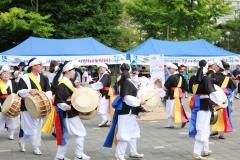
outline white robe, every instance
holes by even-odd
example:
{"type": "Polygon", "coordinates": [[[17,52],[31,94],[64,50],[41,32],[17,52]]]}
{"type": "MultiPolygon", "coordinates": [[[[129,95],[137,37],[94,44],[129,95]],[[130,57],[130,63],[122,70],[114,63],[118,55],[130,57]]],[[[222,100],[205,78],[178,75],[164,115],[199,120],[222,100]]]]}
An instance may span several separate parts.
{"type": "Polygon", "coordinates": [[[167,99],[166,102],[166,111],[168,118],[173,118],[174,108],[174,101],[176,100],[172,99],[167,99]]]}
{"type": "MultiPolygon", "coordinates": [[[[140,128],[137,121],[137,116],[133,114],[131,114],[131,110],[129,114],[122,115],[118,115],[118,128],[117,137],[118,141],[128,141],[128,143],[132,139],[140,138],[140,128]]],[[[128,105],[133,107],[137,107],[140,106],[140,100],[133,96],[127,95],[125,96],[124,97],[124,102],[128,105]]]]}
{"type": "MultiPolygon", "coordinates": [[[[7,117],[4,113],[0,112],[0,130],[5,128],[5,124],[9,129],[16,129],[18,125],[20,120],[20,116],[15,116],[17,117],[11,118],[7,117]]],[[[8,82],[6,84],[6,88],[10,88],[11,92],[13,92],[12,83],[11,79],[10,81],[9,79],[8,82]]]]}
{"type": "Polygon", "coordinates": [[[195,139],[201,142],[208,142],[210,133],[210,123],[211,115],[211,111],[200,111],[202,110],[198,111],[197,115],[196,126],[197,133],[195,137],[195,139]]]}
{"type": "Polygon", "coordinates": [[[0,130],[4,129],[6,124],[7,128],[12,129],[16,129],[18,126],[20,118],[19,117],[21,116],[19,116],[12,118],[7,117],[4,113],[0,112],[0,130]]]}
{"type": "MultiPolygon", "coordinates": [[[[21,111],[21,128],[24,132],[24,134],[29,135],[34,135],[40,132],[41,132],[42,125],[43,123],[43,119],[41,118],[35,118],[31,117],[28,111],[21,111]]],[[[27,74],[24,74],[22,78],[26,84],[28,88],[29,89],[23,89],[18,91],[18,94],[22,97],[27,97],[29,94],[30,89],[31,91],[31,83],[29,78],[27,74]]],[[[51,95],[52,94],[51,91],[47,91],[46,94],[50,100],[52,98],[51,95]]],[[[40,75],[38,73],[37,79],[39,83],[40,81],[40,75]]]]}
{"type": "MultiPolygon", "coordinates": [[[[100,98],[99,109],[98,113],[100,116],[103,122],[104,121],[109,121],[110,117],[110,110],[109,103],[109,99],[106,99],[105,95],[104,97],[102,97],[100,98]]],[[[97,82],[93,84],[91,84],[91,87],[95,90],[99,90],[105,87],[103,85],[100,81],[103,76],[109,72],[106,71],[101,77],[98,82],[97,82]]]]}
{"type": "MultiPolygon", "coordinates": [[[[77,116],[70,118],[66,117],[64,120],[67,133],[67,136],[71,137],[73,136],[77,136],[82,137],[86,136],[86,131],[84,126],[79,116],[77,116]]],[[[65,103],[57,103],[58,107],[65,111],[64,106],[68,104],[65,103]]],[[[71,81],[68,78],[64,77],[61,79],[64,80],[70,85],[73,86],[71,81]]]]}

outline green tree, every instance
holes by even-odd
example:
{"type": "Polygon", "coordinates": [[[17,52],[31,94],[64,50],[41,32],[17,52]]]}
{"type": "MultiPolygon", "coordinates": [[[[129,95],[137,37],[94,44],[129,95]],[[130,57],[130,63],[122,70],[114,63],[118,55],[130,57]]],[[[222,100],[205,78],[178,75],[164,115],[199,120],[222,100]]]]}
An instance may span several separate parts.
{"type": "Polygon", "coordinates": [[[128,3],[127,12],[132,16],[135,22],[139,24],[139,30],[142,30],[147,33],[146,37],[151,37],[167,39],[176,39],[181,40],[190,39],[203,38],[207,39],[211,41],[216,41],[220,36],[221,31],[216,30],[217,23],[217,19],[222,16],[229,13],[231,9],[228,4],[225,3],[221,0],[144,0],[146,1],[138,0],[134,0],[128,3]]]}
{"type": "Polygon", "coordinates": [[[232,51],[236,53],[240,53],[240,16],[236,18],[237,19],[227,21],[226,24],[222,25],[222,37],[218,44],[220,46],[228,50],[232,51]]]}
{"type": "Polygon", "coordinates": [[[49,18],[49,16],[42,16],[39,14],[31,11],[27,11],[23,9],[14,7],[8,10],[10,11],[6,12],[0,12],[0,26],[1,34],[0,32],[1,46],[1,50],[3,50],[13,46],[18,43],[21,42],[28,37],[32,35],[34,36],[45,37],[50,37],[54,31],[54,27],[53,24],[46,22],[49,18]]]}
{"type": "Polygon", "coordinates": [[[39,12],[43,14],[51,14],[51,22],[55,24],[56,30],[53,37],[58,38],[76,38],[90,36],[94,37],[103,42],[111,46],[115,47],[120,45],[119,37],[121,36],[121,32],[119,26],[121,23],[122,3],[118,0],[71,0],[67,1],[63,0],[54,0],[50,1],[46,0],[39,5],[39,12]]]}
{"type": "Polygon", "coordinates": [[[136,24],[133,22],[132,17],[128,16],[130,15],[126,13],[126,5],[124,5],[123,12],[121,16],[121,24],[119,25],[119,29],[121,32],[121,36],[119,38],[120,43],[119,48],[124,51],[127,51],[139,44],[141,41],[140,33],[138,29],[136,28],[136,24]]]}
{"type": "Polygon", "coordinates": [[[55,30],[51,36],[51,37],[56,38],[75,38],[91,36],[115,48],[120,49],[124,46],[120,37],[125,32],[121,30],[121,17],[123,9],[123,4],[118,0],[60,0],[43,0],[39,1],[35,0],[1,0],[0,5],[0,11],[5,11],[10,8],[16,6],[33,12],[37,12],[42,15],[50,15],[48,22],[54,23],[55,30]]]}

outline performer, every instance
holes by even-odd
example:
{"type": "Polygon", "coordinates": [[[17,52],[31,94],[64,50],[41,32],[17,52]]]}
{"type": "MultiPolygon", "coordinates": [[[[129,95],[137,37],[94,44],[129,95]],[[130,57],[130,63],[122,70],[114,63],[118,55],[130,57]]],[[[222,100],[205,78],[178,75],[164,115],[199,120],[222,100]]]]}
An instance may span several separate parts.
{"type": "Polygon", "coordinates": [[[20,62],[18,66],[18,70],[16,70],[13,74],[14,80],[15,78],[15,80],[17,84],[24,73],[25,62],[24,64],[24,62],[20,62]]]}
{"type": "Polygon", "coordinates": [[[136,97],[137,95],[137,88],[130,78],[129,72],[130,70],[130,65],[126,63],[124,63],[120,66],[121,76],[121,77],[118,83],[118,84],[120,88],[120,97],[116,99],[113,103],[114,104],[118,101],[118,99],[121,104],[117,106],[117,105],[112,105],[115,106],[115,112],[114,116],[113,123],[108,136],[104,144],[105,147],[112,147],[116,125],[118,125],[118,127],[116,137],[117,141],[118,141],[115,154],[117,160],[125,160],[125,153],[128,145],[129,143],[130,149],[130,158],[143,158],[144,156],[143,154],[139,154],[137,151],[137,139],[140,138],[140,130],[139,126],[137,122],[137,116],[141,111],[142,113],[142,108],[139,106],[144,104],[146,102],[142,102],[136,97]]]}
{"type": "Polygon", "coordinates": [[[75,156],[75,160],[88,160],[91,158],[85,154],[84,153],[84,138],[86,135],[86,131],[84,126],[82,123],[81,119],[80,119],[78,111],[73,108],[71,104],[71,97],[75,89],[73,82],[70,79],[74,78],[75,74],[75,68],[79,67],[80,66],[76,64],[70,61],[70,62],[65,63],[65,65],[59,71],[57,75],[59,79],[59,82],[55,96],[55,105],[57,106],[56,110],[55,123],[56,131],[57,151],[55,159],[58,160],[65,160],[69,159],[65,157],[65,154],[67,150],[68,139],[73,138],[76,144],[75,152],[76,158],[75,156]],[[63,75],[63,77],[61,76],[59,75],[63,75]]]}
{"type": "Polygon", "coordinates": [[[224,103],[223,100],[218,97],[215,91],[214,85],[211,79],[207,75],[206,77],[207,67],[207,63],[204,59],[199,62],[199,67],[200,67],[197,72],[197,74],[194,80],[194,81],[189,88],[191,88],[194,95],[192,99],[193,103],[189,103],[193,105],[192,107],[191,105],[192,111],[192,115],[191,115],[189,131],[189,136],[196,139],[195,140],[193,158],[197,160],[202,160],[206,159],[205,156],[209,156],[212,152],[209,148],[209,141],[210,127],[211,111],[213,111],[212,104],[214,103],[210,100],[209,95],[210,95],[214,96],[220,103],[224,103]]]}
{"type": "Polygon", "coordinates": [[[222,60],[221,62],[222,62],[224,69],[223,74],[231,78],[232,76],[232,74],[230,70],[230,66],[229,63],[226,62],[222,60]]]}
{"type": "Polygon", "coordinates": [[[108,67],[105,63],[98,65],[100,76],[98,82],[91,84],[92,88],[96,90],[99,90],[102,96],[100,100],[99,112],[98,113],[101,119],[101,123],[97,126],[102,127],[106,127],[110,126],[110,112],[109,97],[110,99],[108,92],[109,94],[109,89],[111,85],[111,76],[109,72],[108,67]]]}
{"type": "Polygon", "coordinates": [[[46,75],[48,78],[50,85],[51,85],[56,74],[59,68],[59,64],[58,61],[54,60],[53,59],[50,63],[49,71],[48,71],[46,75]]]}
{"type": "Polygon", "coordinates": [[[169,125],[165,127],[168,128],[174,128],[174,123],[182,123],[182,128],[185,127],[185,126],[188,121],[188,119],[185,113],[181,100],[183,94],[182,93],[186,91],[187,91],[187,83],[182,76],[177,72],[178,68],[176,64],[171,63],[167,65],[168,71],[169,71],[171,75],[170,76],[166,81],[165,83],[166,95],[166,109],[168,117],[169,123],[169,125]]]}
{"type": "Polygon", "coordinates": [[[206,76],[213,77],[213,75],[215,72],[214,68],[215,66],[215,62],[214,61],[210,61],[209,63],[208,61],[208,72],[206,74],[208,75],[206,76]]]}
{"type": "Polygon", "coordinates": [[[139,71],[136,65],[132,65],[134,66],[131,66],[131,71],[132,69],[130,76],[132,81],[134,82],[135,86],[140,86],[139,75],[139,71]]]}
{"type": "Polygon", "coordinates": [[[216,61],[215,62],[214,69],[216,73],[213,76],[213,80],[216,85],[223,89],[228,98],[228,106],[227,108],[218,110],[218,119],[216,123],[212,127],[213,134],[212,132],[211,136],[219,135],[219,139],[225,139],[224,134],[225,133],[232,132],[233,126],[232,127],[231,114],[231,102],[230,102],[233,92],[236,88],[236,87],[231,78],[223,74],[224,68],[222,63],[220,60],[216,61]]]}
{"type": "Polygon", "coordinates": [[[24,97],[26,97],[29,95],[35,96],[37,94],[37,90],[43,91],[46,92],[47,96],[51,99],[52,93],[50,90],[50,86],[47,77],[46,77],[41,74],[42,70],[42,66],[43,62],[40,60],[36,58],[32,58],[31,60],[30,58],[28,65],[27,74],[23,75],[19,82],[19,89],[18,94],[23,98],[21,104],[21,114],[20,112],[21,120],[21,124],[20,139],[19,143],[20,149],[22,152],[26,152],[25,146],[26,140],[30,140],[31,143],[33,148],[33,153],[37,155],[41,155],[42,154],[39,147],[40,147],[41,143],[41,131],[43,120],[42,118],[32,118],[26,108],[24,101],[24,97]]]}
{"type": "Polygon", "coordinates": [[[14,140],[14,134],[20,119],[19,120],[19,116],[12,118],[7,117],[4,113],[1,112],[1,109],[2,105],[7,97],[12,93],[16,93],[17,91],[17,85],[15,81],[14,80],[10,80],[10,67],[6,65],[4,65],[0,67],[0,130],[3,130],[6,126],[8,133],[8,139],[10,140],[14,140]]]}

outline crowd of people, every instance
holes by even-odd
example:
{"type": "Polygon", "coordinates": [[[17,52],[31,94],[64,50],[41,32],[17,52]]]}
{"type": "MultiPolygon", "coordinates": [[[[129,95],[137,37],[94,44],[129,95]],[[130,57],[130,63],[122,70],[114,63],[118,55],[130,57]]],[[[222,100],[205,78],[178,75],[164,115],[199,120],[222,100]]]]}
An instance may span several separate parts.
{"type": "MultiPolygon", "coordinates": [[[[14,68],[14,72],[10,74],[10,67],[6,65],[0,66],[0,103],[3,104],[6,98],[12,93],[17,93],[22,99],[20,116],[14,117],[9,117],[2,113],[0,108],[0,129],[7,129],[9,140],[13,140],[15,132],[20,121],[19,142],[20,152],[26,152],[25,144],[30,140],[35,155],[42,155],[40,148],[41,144],[41,131],[43,124],[43,118],[37,118],[31,117],[24,101],[29,95],[33,96],[37,95],[37,91],[41,91],[45,92],[49,99],[53,99],[55,110],[53,134],[56,138],[57,146],[56,160],[69,160],[65,156],[69,139],[72,138],[76,144],[75,151],[75,160],[87,160],[92,158],[84,153],[84,138],[87,134],[84,124],[82,122],[78,112],[71,104],[71,97],[76,89],[82,87],[87,86],[101,93],[98,113],[100,120],[99,127],[111,127],[104,144],[105,147],[112,147],[113,141],[118,140],[116,148],[115,156],[117,160],[125,160],[126,151],[129,144],[130,153],[129,157],[140,159],[145,155],[137,152],[137,139],[140,138],[140,129],[137,120],[137,116],[141,113],[147,111],[142,107],[147,101],[140,99],[136,96],[142,81],[139,80],[139,69],[135,66],[131,66],[129,62],[121,64],[119,70],[119,77],[117,81],[119,96],[111,104],[111,72],[106,64],[99,64],[97,68],[87,67],[81,67],[77,61],[67,61],[60,65],[56,60],[51,62],[48,72],[43,72],[43,62],[36,58],[31,58],[27,65],[20,63],[19,66],[14,68]],[[114,114],[111,114],[111,105],[115,110],[114,114]],[[117,127],[117,133],[114,132],[117,127]]],[[[161,78],[154,82],[165,92],[164,100],[166,105],[166,111],[168,118],[168,124],[165,128],[184,128],[189,121],[189,136],[195,138],[193,158],[197,160],[206,159],[212,152],[209,148],[209,136],[217,136],[221,139],[225,139],[224,133],[232,132],[233,128],[231,117],[232,110],[231,106],[236,86],[234,82],[239,80],[240,74],[240,68],[230,72],[230,65],[223,61],[217,60],[213,62],[208,62],[201,60],[198,67],[197,73],[191,76],[189,81],[185,72],[185,66],[172,63],[166,65],[168,76],[164,84],[161,84],[161,78]],[[187,97],[187,94],[192,94],[189,106],[192,112],[190,119],[185,112],[185,108],[182,103],[182,98],[187,97]],[[215,85],[219,86],[226,95],[227,101],[223,99],[219,98],[217,89],[215,85]],[[212,123],[214,116],[217,111],[218,116],[216,122],[212,123]],[[223,106],[228,106],[215,110],[216,105],[223,106]]],[[[238,98],[238,92],[235,97],[238,98]]]]}
{"type": "Polygon", "coordinates": [[[199,62],[197,73],[190,77],[189,82],[181,73],[181,66],[179,67],[175,64],[171,63],[166,66],[170,74],[165,83],[166,97],[165,96],[166,104],[166,109],[169,121],[167,128],[175,128],[177,124],[181,124],[181,128],[185,127],[186,123],[190,121],[189,132],[189,136],[195,139],[193,158],[199,160],[203,160],[213,152],[209,148],[209,136],[216,136],[220,139],[225,139],[224,133],[228,133],[233,131],[233,125],[231,117],[232,107],[232,103],[236,89],[236,86],[239,82],[239,73],[238,68],[231,73],[229,64],[223,61],[218,60],[212,61],[207,63],[204,59],[199,62]],[[182,99],[187,92],[191,94],[189,105],[191,112],[191,117],[188,119],[184,110],[182,99]],[[221,94],[225,94],[226,98],[223,98],[221,94]],[[219,108],[216,106],[226,106],[219,108]]]}

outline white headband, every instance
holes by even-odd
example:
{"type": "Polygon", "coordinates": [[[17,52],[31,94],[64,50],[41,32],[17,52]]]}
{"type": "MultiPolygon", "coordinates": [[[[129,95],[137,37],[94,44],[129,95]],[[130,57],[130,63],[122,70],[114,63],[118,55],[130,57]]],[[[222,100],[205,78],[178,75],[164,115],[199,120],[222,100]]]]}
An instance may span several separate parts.
{"type": "Polygon", "coordinates": [[[4,72],[10,72],[10,67],[6,65],[3,65],[0,70],[0,74],[2,74],[4,72]]]}
{"type": "Polygon", "coordinates": [[[67,63],[63,68],[62,72],[64,72],[69,71],[73,69],[78,68],[80,67],[80,63],[77,61],[71,61],[67,63]]]}
{"type": "Polygon", "coordinates": [[[108,69],[108,68],[107,64],[103,63],[102,63],[98,65],[98,68],[102,67],[108,69]]]}
{"type": "Polygon", "coordinates": [[[171,63],[169,63],[166,65],[168,69],[169,68],[176,69],[177,71],[178,68],[175,64],[171,63]]]}
{"type": "Polygon", "coordinates": [[[33,60],[33,61],[29,63],[28,67],[31,67],[35,65],[43,65],[44,64],[44,60],[36,59],[33,60]]]}
{"type": "Polygon", "coordinates": [[[215,60],[214,64],[218,66],[219,67],[224,70],[224,68],[222,62],[219,60],[215,60]]]}

